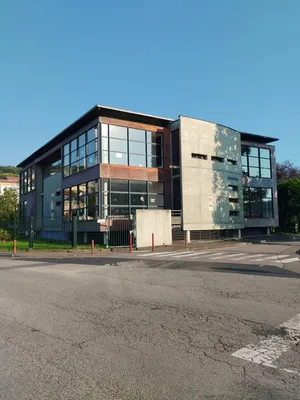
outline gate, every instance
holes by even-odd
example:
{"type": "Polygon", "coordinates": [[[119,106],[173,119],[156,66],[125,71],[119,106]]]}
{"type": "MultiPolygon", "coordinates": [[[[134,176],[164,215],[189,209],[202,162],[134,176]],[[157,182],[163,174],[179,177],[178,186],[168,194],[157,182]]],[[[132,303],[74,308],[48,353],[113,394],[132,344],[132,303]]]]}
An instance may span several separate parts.
{"type": "Polygon", "coordinates": [[[106,223],[107,228],[108,232],[108,247],[129,247],[130,243],[130,232],[135,232],[135,219],[133,215],[129,215],[125,216],[120,215],[120,216],[115,215],[107,218],[106,223]]]}

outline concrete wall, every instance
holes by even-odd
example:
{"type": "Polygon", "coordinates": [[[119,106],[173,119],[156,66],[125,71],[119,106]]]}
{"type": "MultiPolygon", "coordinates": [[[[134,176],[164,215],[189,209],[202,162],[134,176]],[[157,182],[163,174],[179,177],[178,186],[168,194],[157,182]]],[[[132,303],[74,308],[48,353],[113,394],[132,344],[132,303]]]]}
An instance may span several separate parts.
{"type": "Polygon", "coordinates": [[[152,232],[154,233],[155,241],[155,246],[162,245],[168,245],[172,244],[172,237],[171,214],[171,210],[136,210],[136,241],[137,248],[146,247],[150,247],[152,243],[152,232]]]}
{"type": "Polygon", "coordinates": [[[239,132],[217,124],[181,116],[180,121],[181,171],[183,230],[237,229],[244,228],[241,157],[241,145],[239,132]],[[206,155],[207,159],[192,158],[192,152],[206,155]],[[229,183],[238,186],[238,192],[233,192],[228,190],[229,183]],[[215,162],[211,160],[211,156],[223,157],[225,162],[215,162]],[[239,198],[239,204],[229,202],[230,197],[239,198]],[[229,216],[230,210],[239,212],[239,216],[229,216]],[[236,165],[229,164],[228,159],[236,161],[236,165]]]}
{"type": "Polygon", "coordinates": [[[243,185],[247,187],[265,188],[269,188],[273,189],[273,206],[274,218],[270,218],[266,219],[262,218],[253,218],[245,219],[245,228],[262,227],[276,227],[279,225],[278,208],[278,194],[277,189],[276,166],[276,162],[275,147],[261,144],[246,142],[241,143],[249,146],[253,146],[263,148],[270,149],[271,155],[271,161],[272,179],[264,178],[254,178],[243,176],[243,185]]]}
{"type": "Polygon", "coordinates": [[[50,176],[44,179],[43,184],[43,218],[56,217],[62,217],[62,204],[59,206],[56,205],[56,202],[62,202],[62,198],[62,194],[58,195],[56,194],[57,190],[61,192],[62,173],[57,173],[56,175],[50,176]]]}

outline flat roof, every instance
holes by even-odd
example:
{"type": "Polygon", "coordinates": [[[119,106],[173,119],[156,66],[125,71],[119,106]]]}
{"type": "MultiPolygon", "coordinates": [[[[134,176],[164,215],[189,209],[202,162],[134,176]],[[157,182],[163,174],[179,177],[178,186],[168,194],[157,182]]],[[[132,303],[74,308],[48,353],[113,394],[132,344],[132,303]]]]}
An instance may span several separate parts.
{"type": "Polygon", "coordinates": [[[135,112],[111,107],[100,105],[97,104],[74,122],[58,134],[44,145],[42,146],[17,165],[20,169],[31,163],[36,159],[64,140],[68,138],[68,136],[72,134],[86,125],[95,118],[103,116],[103,117],[114,118],[134,122],[138,122],[153,125],[164,127],[174,120],[172,119],[135,112]]]}
{"type": "Polygon", "coordinates": [[[252,142],[262,143],[265,144],[277,141],[280,139],[276,138],[265,136],[253,134],[252,133],[240,132],[241,136],[241,140],[252,142]]]}
{"type": "MultiPolygon", "coordinates": [[[[176,120],[168,118],[141,113],[131,111],[97,104],[80,117],[45,144],[38,149],[16,166],[23,169],[27,165],[33,163],[38,158],[66,139],[73,133],[87,125],[91,121],[99,117],[105,117],[118,119],[132,122],[136,122],[164,127],[176,120]]],[[[242,141],[256,142],[265,144],[277,141],[280,139],[250,133],[242,132],[224,125],[214,122],[192,117],[186,117],[210,123],[212,123],[240,132],[242,141]]]]}

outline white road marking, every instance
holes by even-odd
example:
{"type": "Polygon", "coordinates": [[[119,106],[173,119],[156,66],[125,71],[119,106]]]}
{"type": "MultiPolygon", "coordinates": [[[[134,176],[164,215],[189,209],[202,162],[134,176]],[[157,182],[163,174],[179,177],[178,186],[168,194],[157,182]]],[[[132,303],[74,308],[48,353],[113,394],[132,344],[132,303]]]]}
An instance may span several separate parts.
{"type": "Polygon", "coordinates": [[[253,255],[247,255],[243,257],[239,258],[242,259],[247,259],[254,258],[262,256],[264,256],[264,254],[257,254],[253,255]]]}
{"type": "MultiPolygon", "coordinates": [[[[272,335],[266,338],[261,339],[258,344],[250,344],[232,354],[232,356],[251,362],[277,369],[279,368],[273,363],[280,358],[283,354],[292,348],[292,346],[300,342],[300,313],[286,322],[279,326],[286,329],[286,334],[283,336],[272,335]]],[[[300,372],[284,368],[281,370],[286,372],[300,374],[300,372]]]]}
{"type": "Polygon", "coordinates": [[[253,261],[261,261],[269,259],[271,260],[274,259],[278,259],[278,258],[277,254],[276,256],[269,256],[261,258],[253,259],[253,261]]]}
{"type": "Polygon", "coordinates": [[[281,262],[285,264],[288,263],[292,262],[299,261],[299,258],[297,257],[293,257],[295,258],[284,259],[286,260],[281,260],[281,262]]]}
{"type": "Polygon", "coordinates": [[[185,254],[189,254],[192,252],[184,251],[182,252],[173,252],[166,254],[168,253],[157,253],[157,256],[160,257],[170,256],[179,255],[181,256],[185,254]]]}
{"type": "MultiPolygon", "coordinates": [[[[220,252],[222,253],[209,253],[209,255],[203,255],[204,257],[208,256],[207,257],[209,256],[211,258],[210,256],[217,256],[222,255],[227,253],[220,252]]],[[[201,257],[202,257],[202,255],[198,256],[201,257]]]]}
{"type": "MultiPolygon", "coordinates": [[[[187,253],[186,257],[197,257],[198,255],[209,254],[209,252],[200,252],[196,253],[192,252],[194,253],[188,254],[187,253]]],[[[173,257],[180,257],[177,255],[175,256],[173,257]]]]}
{"type": "Polygon", "coordinates": [[[163,252],[159,253],[151,252],[152,253],[142,254],[140,255],[144,257],[148,256],[152,256],[165,255],[170,255],[174,253],[175,252],[163,252]]]}
{"type": "Polygon", "coordinates": [[[194,255],[194,252],[191,252],[187,251],[183,253],[174,253],[174,254],[173,258],[188,257],[194,255]]]}
{"type": "Polygon", "coordinates": [[[228,258],[241,256],[245,254],[246,253],[232,253],[234,254],[229,254],[221,256],[214,257],[210,257],[210,259],[219,259],[228,258]]]}

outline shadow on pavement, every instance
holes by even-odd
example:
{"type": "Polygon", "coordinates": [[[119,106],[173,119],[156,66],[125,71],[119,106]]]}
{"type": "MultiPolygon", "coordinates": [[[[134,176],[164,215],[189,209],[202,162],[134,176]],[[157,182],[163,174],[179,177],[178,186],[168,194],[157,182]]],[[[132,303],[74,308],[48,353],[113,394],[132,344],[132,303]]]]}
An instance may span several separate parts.
{"type": "Polygon", "coordinates": [[[267,276],[271,277],[296,278],[300,278],[300,274],[295,272],[278,267],[265,265],[263,266],[244,264],[217,263],[205,262],[200,262],[198,263],[180,260],[181,261],[144,260],[136,259],[104,257],[98,258],[58,258],[54,259],[53,257],[49,258],[44,257],[39,259],[27,257],[22,260],[31,261],[34,263],[33,264],[19,265],[5,266],[0,269],[0,271],[8,270],[32,268],[34,267],[41,268],[67,264],[91,266],[104,266],[144,268],[153,268],[174,270],[184,270],[204,272],[215,272],[267,276]]]}

